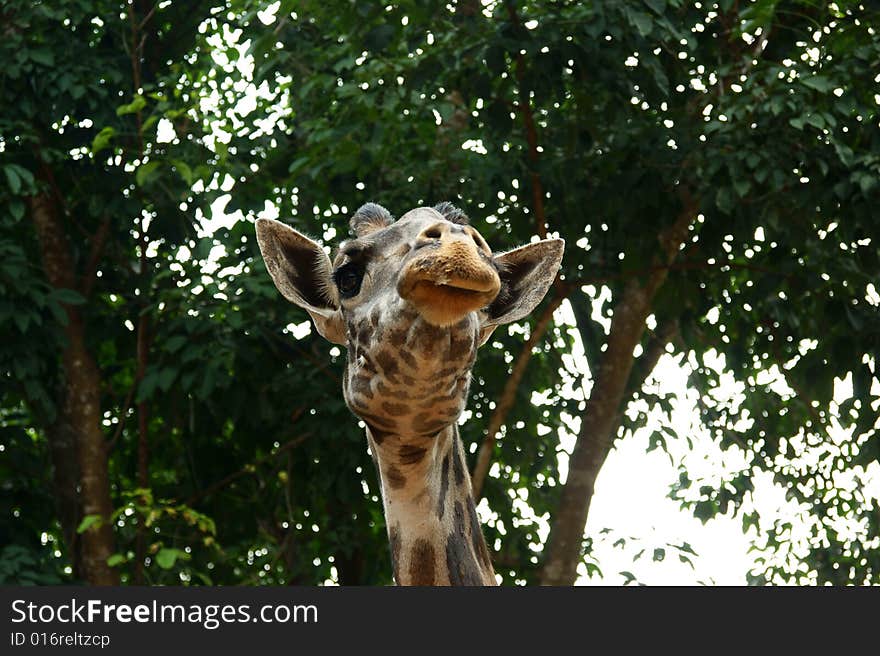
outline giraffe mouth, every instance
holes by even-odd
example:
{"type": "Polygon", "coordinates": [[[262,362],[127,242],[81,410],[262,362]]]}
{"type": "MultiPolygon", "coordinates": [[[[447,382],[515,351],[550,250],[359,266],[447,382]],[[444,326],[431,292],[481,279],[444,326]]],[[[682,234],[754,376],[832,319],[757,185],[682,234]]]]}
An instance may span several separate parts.
{"type": "Polygon", "coordinates": [[[471,312],[476,311],[489,305],[497,295],[497,289],[475,289],[470,286],[466,287],[455,284],[434,282],[429,280],[421,280],[414,283],[405,298],[412,303],[420,314],[428,323],[439,326],[449,326],[458,322],[471,312]]]}
{"type": "Polygon", "coordinates": [[[425,320],[434,325],[445,326],[457,323],[469,313],[489,305],[496,297],[500,289],[500,279],[495,268],[474,254],[457,252],[458,248],[451,253],[458,257],[446,257],[432,254],[415,260],[405,267],[398,281],[398,290],[401,296],[413,304],[425,320]]]}
{"type": "Polygon", "coordinates": [[[486,303],[491,302],[496,294],[497,290],[480,285],[472,283],[472,281],[440,282],[428,280],[422,280],[415,283],[411,293],[415,295],[424,294],[430,295],[434,294],[447,297],[451,299],[455,298],[463,300],[474,300],[478,298],[487,298],[486,303]]]}

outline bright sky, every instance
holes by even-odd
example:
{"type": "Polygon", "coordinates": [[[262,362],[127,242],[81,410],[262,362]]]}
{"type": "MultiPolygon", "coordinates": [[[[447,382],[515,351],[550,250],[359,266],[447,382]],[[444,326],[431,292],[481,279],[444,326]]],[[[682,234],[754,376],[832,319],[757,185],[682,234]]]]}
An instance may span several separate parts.
{"type": "MultiPolygon", "coordinates": [[[[722,516],[704,524],[668,496],[670,486],[679,479],[678,469],[660,448],[648,453],[648,429],[620,441],[610,454],[598,477],[595,494],[591,506],[587,534],[594,537],[594,554],[603,576],[590,579],[581,576],[580,584],[623,584],[628,580],[621,571],[632,573],[638,582],[653,585],[686,585],[697,584],[744,585],[753,561],[748,552],[749,540],[742,532],[740,519],[722,516]],[[690,556],[694,568],[679,561],[678,552],[666,545],[688,543],[698,555],[690,556]],[[652,559],[656,547],[665,548],[665,558],[658,563],[652,559]],[[627,539],[627,544],[615,547],[614,543],[621,537],[627,539]],[[600,529],[612,529],[608,536],[601,536],[600,529]],[[643,549],[645,553],[637,561],[633,557],[643,549]]],[[[695,440],[696,450],[687,454],[680,444],[676,450],[693,480],[703,475],[711,476],[723,458],[719,448],[705,440],[695,440]]],[[[654,377],[665,381],[684,396],[686,392],[685,373],[672,357],[663,356],[654,377]]],[[[678,416],[678,432],[683,435],[688,429],[693,416],[678,416]]]]}
{"type": "MultiPolygon", "coordinates": [[[[634,581],[651,585],[743,585],[759,554],[749,549],[758,536],[754,528],[743,534],[741,515],[720,516],[704,524],[668,496],[672,485],[678,481],[681,466],[692,481],[722,481],[724,474],[746,469],[744,454],[735,447],[724,452],[701,425],[696,403],[697,393],[687,386],[689,363],[680,355],[665,354],[645,384],[659,394],[675,396],[671,423],[678,440],[668,440],[669,455],[658,448],[648,453],[648,437],[659,424],[658,413],[649,409],[648,426],[618,441],[599,474],[585,534],[594,539],[593,555],[599,566],[602,576],[580,576],[579,585],[615,585],[634,581]],[[670,546],[686,543],[697,553],[690,556],[693,567],[680,561],[678,551],[670,546]],[[654,548],[665,548],[665,558],[654,561],[654,548]],[[693,448],[686,444],[685,437],[692,438],[693,448]]],[[[786,499],[785,490],[773,481],[770,473],[762,472],[753,476],[754,493],[746,499],[746,510],[758,510],[763,531],[779,519],[792,522],[791,536],[796,542],[807,539],[807,527],[799,517],[797,504],[786,499]]],[[[852,441],[852,432],[833,419],[829,430],[830,442],[813,449],[791,438],[793,456],[786,459],[788,465],[813,469],[824,454],[852,441]]],[[[833,475],[836,488],[852,490],[859,487],[866,498],[880,499],[880,464],[874,462],[868,469],[833,475]]],[[[581,374],[588,371],[570,307],[564,303],[555,316],[557,325],[567,325],[577,343],[568,366],[581,374]]],[[[774,367],[758,375],[777,392],[792,394],[778,368],[774,367]]],[[[611,300],[607,290],[587,290],[594,303],[593,318],[609,329],[610,321],[599,313],[601,303],[611,300]]],[[[852,396],[851,377],[836,379],[831,414],[842,401],[852,396]]],[[[741,388],[729,373],[722,376],[718,397],[741,398],[741,388]]],[[[703,356],[704,364],[724,373],[724,358],[712,351],[703,356]]],[[[834,523],[839,532],[861,532],[858,526],[844,520],[834,523]]],[[[563,370],[563,396],[578,394],[563,370]]],[[[560,443],[570,452],[575,438],[562,434],[560,443]]],[[[567,472],[566,456],[560,458],[560,471],[567,472]]],[[[875,380],[871,394],[880,395],[880,386],[875,380]]],[[[796,545],[792,552],[803,555],[804,545],[796,545]]],[[[781,563],[785,558],[777,553],[770,557],[781,563]]]]}
{"type": "MultiPolygon", "coordinates": [[[[669,443],[670,455],[659,449],[648,452],[648,437],[660,422],[652,416],[645,428],[619,441],[608,457],[599,474],[588,520],[587,535],[593,538],[593,556],[602,574],[581,575],[579,585],[617,585],[632,581],[652,585],[724,584],[741,585],[746,583],[746,573],[754,564],[748,553],[749,542],[741,529],[740,520],[732,517],[719,517],[704,524],[668,496],[671,485],[679,479],[678,463],[683,464],[692,480],[709,477],[742,464],[727,456],[705,435],[701,435],[694,395],[687,387],[687,370],[678,359],[668,354],[661,357],[654,373],[647,382],[657,393],[675,394],[673,417],[675,433],[680,436],[691,435],[695,448],[691,451],[683,441],[669,443]],[[691,560],[692,566],[681,561],[678,550],[669,545],[688,545],[696,554],[680,552],[691,560]],[[663,551],[655,561],[655,549],[663,551]]],[[[586,376],[587,386],[591,385],[589,370],[570,307],[567,301],[557,312],[555,319],[560,326],[566,326],[577,343],[566,367],[586,376]]],[[[611,301],[609,290],[588,289],[594,299],[593,318],[608,330],[611,322],[599,312],[602,305],[611,301]]],[[[564,372],[562,395],[582,398],[589,395],[589,389],[578,390],[576,381],[564,372]]],[[[574,435],[563,435],[561,441],[567,452],[574,446],[574,435]]],[[[567,459],[563,456],[560,463],[561,473],[567,473],[567,459]]]]}

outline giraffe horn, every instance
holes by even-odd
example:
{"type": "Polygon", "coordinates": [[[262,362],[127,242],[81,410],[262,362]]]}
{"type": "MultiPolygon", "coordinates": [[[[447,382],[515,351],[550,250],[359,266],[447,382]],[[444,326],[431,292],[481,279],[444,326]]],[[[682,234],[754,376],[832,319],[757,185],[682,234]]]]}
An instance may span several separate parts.
{"type": "Polygon", "coordinates": [[[445,201],[434,206],[434,209],[450,221],[462,225],[469,225],[469,218],[462,210],[456,207],[452,203],[445,201]]]}
{"type": "Polygon", "coordinates": [[[357,237],[362,237],[374,231],[385,227],[392,224],[394,220],[391,214],[383,206],[370,202],[361,206],[352,217],[350,221],[350,226],[352,230],[357,237]]]}

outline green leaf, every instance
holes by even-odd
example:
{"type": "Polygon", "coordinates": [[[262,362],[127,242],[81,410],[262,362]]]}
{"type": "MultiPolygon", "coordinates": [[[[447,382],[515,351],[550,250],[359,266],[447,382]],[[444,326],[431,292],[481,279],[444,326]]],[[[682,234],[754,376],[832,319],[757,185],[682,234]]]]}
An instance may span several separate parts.
{"type": "Polygon", "coordinates": [[[657,14],[662,16],[666,8],[666,0],[645,0],[645,4],[651,8],[657,14]]]}
{"type": "Polygon", "coordinates": [[[312,158],[307,156],[303,156],[296,159],[288,166],[288,173],[292,174],[297,172],[308,164],[312,163],[312,158]]]}
{"type": "Polygon", "coordinates": [[[36,49],[28,51],[29,58],[33,61],[47,67],[53,67],[55,64],[54,55],[49,49],[36,49]]]}
{"type": "Polygon", "coordinates": [[[156,563],[163,569],[167,570],[172,568],[178,559],[185,560],[189,560],[189,554],[182,550],[171,548],[161,548],[155,557],[156,563]]]}
{"type": "Polygon", "coordinates": [[[677,546],[678,550],[697,556],[698,554],[688,542],[683,542],[682,544],[677,546]]]}
{"type": "Polygon", "coordinates": [[[81,294],[74,290],[60,288],[52,291],[51,296],[57,302],[70,305],[80,305],[84,303],[85,299],[81,294]]]}
{"type": "Polygon", "coordinates": [[[155,369],[150,368],[144,375],[139,384],[135,400],[140,402],[150,397],[155,389],[157,382],[157,377],[155,369]]]}
{"type": "Polygon", "coordinates": [[[826,125],[825,121],[821,115],[817,113],[812,113],[806,117],[806,123],[807,123],[818,129],[824,129],[826,125]]]}
{"type": "Polygon", "coordinates": [[[137,170],[135,177],[136,184],[141,187],[145,186],[150,180],[156,176],[157,170],[161,165],[161,161],[156,160],[152,160],[140,166],[137,170]]]}
{"type": "Polygon", "coordinates": [[[634,10],[629,13],[630,22],[634,25],[641,36],[646,37],[650,35],[653,27],[653,20],[651,16],[644,12],[634,10]]]}
{"type": "Polygon", "coordinates": [[[21,201],[17,199],[13,199],[9,204],[9,209],[10,213],[15,220],[20,220],[24,217],[25,213],[25,205],[21,201]]]}
{"type": "Polygon", "coordinates": [[[28,314],[18,312],[13,315],[13,320],[16,325],[21,333],[26,333],[29,324],[30,318],[28,314]]]}
{"type": "Polygon", "coordinates": [[[810,88],[814,89],[823,93],[827,93],[831,91],[835,88],[835,84],[833,83],[824,76],[820,75],[815,75],[811,77],[801,79],[802,84],[810,88]]]}
{"type": "Polygon", "coordinates": [[[166,340],[164,344],[164,348],[168,353],[173,353],[187,343],[187,338],[181,335],[175,335],[166,340]]]}
{"type": "Polygon", "coordinates": [[[868,173],[864,173],[858,176],[858,183],[863,194],[868,197],[871,191],[877,184],[877,178],[873,175],[868,173]]]}
{"type": "Polygon", "coordinates": [[[395,26],[384,22],[370,30],[364,38],[364,43],[368,49],[377,52],[381,52],[387,47],[395,32],[395,26]]]}
{"type": "Polygon", "coordinates": [[[163,391],[167,391],[171,386],[178,372],[173,369],[163,369],[157,377],[157,386],[163,391]]]}
{"type": "Polygon", "coordinates": [[[101,516],[96,514],[95,514],[85,516],[79,525],[77,529],[77,533],[81,534],[93,527],[96,527],[101,525],[103,521],[101,516]]]}
{"type": "Polygon", "coordinates": [[[4,173],[6,177],[8,185],[13,195],[18,195],[22,185],[21,180],[16,171],[16,167],[13,165],[8,165],[4,167],[4,173]]]}
{"type": "Polygon", "coordinates": [[[103,128],[94,138],[91,147],[92,153],[95,154],[108,147],[113,137],[115,136],[116,132],[113,127],[108,126],[103,128]]]}
{"type": "Polygon", "coordinates": [[[733,181],[733,186],[737,193],[741,198],[747,195],[751,188],[751,182],[747,179],[739,178],[733,181]]]}
{"type": "Polygon", "coordinates": [[[121,116],[138,112],[146,106],[146,99],[142,96],[139,95],[130,103],[117,107],[116,112],[117,116],[121,116]]]}
{"type": "Polygon", "coordinates": [[[193,181],[193,174],[191,169],[188,164],[182,161],[178,160],[172,160],[171,162],[177,170],[183,179],[187,184],[191,185],[193,181]]]}
{"type": "Polygon", "coordinates": [[[28,170],[17,164],[7,164],[4,168],[4,172],[10,189],[14,195],[18,195],[23,190],[27,191],[33,189],[35,181],[33,174],[28,170]]]}
{"type": "Polygon", "coordinates": [[[126,562],[127,561],[126,557],[122,554],[116,554],[110,556],[107,560],[107,566],[113,567],[126,562]]]}
{"type": "Polygon", "coordinates": [[[154,125],[158,122],[159,118],[157,115],[153,114],[146,119],[143,123],[142,128],[142,132],[145,133],[154,125]]]}
{"type": "Polygon", "coordinates": [[[834,141],[833,146],[842,164],[847,167],[852,166],[855,160],[855,152],[846,144],[834,141]]]}
{"type": "Polygon", "coordinates": [[[720,187],[716,194],[716,205],[721,212],[725,214],[730,214],[734,207],[734,196],[729,187],[720,187]]]}

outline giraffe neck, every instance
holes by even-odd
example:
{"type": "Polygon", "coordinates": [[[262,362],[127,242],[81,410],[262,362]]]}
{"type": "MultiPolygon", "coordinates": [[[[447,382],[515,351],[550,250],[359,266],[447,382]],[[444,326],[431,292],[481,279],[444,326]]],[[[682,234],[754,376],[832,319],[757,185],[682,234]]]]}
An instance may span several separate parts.
{"type": "Polygon", "coordinates": [[[478,518],[457,426],[454,422],[432,437],[408,437],[368,430],[368,438],[379,471],[395,579],[398,585],[497,585],[494,572],[478,518]]]}

